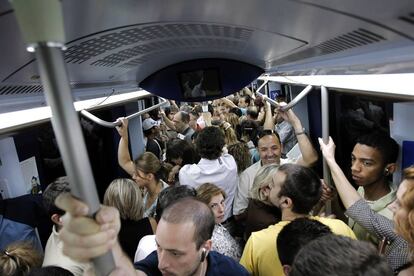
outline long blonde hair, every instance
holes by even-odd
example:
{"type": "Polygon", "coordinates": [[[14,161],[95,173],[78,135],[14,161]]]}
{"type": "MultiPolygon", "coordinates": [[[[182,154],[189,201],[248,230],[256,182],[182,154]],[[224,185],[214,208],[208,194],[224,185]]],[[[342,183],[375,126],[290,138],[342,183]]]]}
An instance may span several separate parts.
{"type": "Polygon", "coordinates": [[[132,220],[136,221],[140,220],[143,216],[143,204],[142,193],[137,184],[133,181],[129,179],[124,178],[120,178],[112,181],[106,190],[104,196],[104,201],[103,201],[105,205],[112,206],[118,209],[120,214],[120,217],[125,220],[132,220]]]}
{"type": "Polygon", "coordinates": [[[261,167],[257,173],[254,179],[253,184],[250,190],[250,198],[262,201],[264,203],[268,204],[268,197],[261,192],[261,189],[269,185],[272,180],[272,178],[277,171],[278,171],[279,165],[277,164],[269,164],[261,167]]]}

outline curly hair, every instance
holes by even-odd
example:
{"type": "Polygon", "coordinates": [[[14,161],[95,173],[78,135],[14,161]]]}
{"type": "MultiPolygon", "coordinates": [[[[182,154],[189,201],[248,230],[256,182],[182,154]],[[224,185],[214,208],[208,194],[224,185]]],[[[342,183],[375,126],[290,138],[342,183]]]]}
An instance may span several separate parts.
{"type": "Polygon", "coordinates": [[[218,127],[211,126],[207,127],[200,131],[196,139],[196,148],[201,158],[204,158],[210,160],[218,159],[222,153],[222,149],[225,144],[224,140],[224,136],[222,132],[218,127]]]}
{"type": "Polygon", "coordinates": [[[228,153],[232,155],[236,161],[238,174],[240,174],[241,173],[251,165],[251,159],[249,149],[246,143],[242,142],[238,142],[238,143],[231,145],[228,146],[228,153]]]}
{"type": "Polygon", "coordinates": [[[414,225],[414,164],[404,170],[404,178],[407,182],[407,189],[403,195],[400,203],[402,209],[406,210],[407,217],[403,218],[399,217],[400,216],[395,216],[395,221],[396,229],[397,233],[401,235],[404,239],[410,243],[413,248],[414,244],[414,231],[413,233],[414,225]]]}
{"type": "Polygon", "coordinates": [[[235,131],[232,127],[231,124],[225,121],[220,124],[220,127],[222,131],[223,131],[225,143],[227,145],[232,145],[237,143],[238,141],[238,139],[235,131]]]}

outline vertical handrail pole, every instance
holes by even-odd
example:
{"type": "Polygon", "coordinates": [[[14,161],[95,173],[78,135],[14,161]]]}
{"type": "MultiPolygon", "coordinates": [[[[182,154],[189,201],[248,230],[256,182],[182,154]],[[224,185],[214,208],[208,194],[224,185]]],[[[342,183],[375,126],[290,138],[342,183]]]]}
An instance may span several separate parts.
{"type": "MultiPolygon", "coordinates": [[[[12,2],[20,28],[31,52],[35,52],[46,100],[52,111],[51,121],[68,178],[73,193],[84,201],[89,207],[89,213],[91,217],[99,210],[100,204],[90,163],[77,112],[75,110],[68,77],[62,51],[64,47],[64,33],[61,0],[13,0],[12,2]]],[[[96,274],[100,276],[108,276],[115,267],[115,263],[111,251],[103,255],[93,259],[96,274]]]]}
{"type": "MultiPolygon", "coordinates": [[[[322,128],[322,138],[324,143],[327,144],[329,141],[329,99],[327,87],[321,86],[321,106],[322,128]]],[[[327,163],[324,157],[323,159],[323,178],[325,183],[330,187],[332,187],[331,182],[330,171],[327,163]]],[[[325,207],[325,212],[327,215],[331,214],[332,210],[331,201],[327,201],[325,207]]]]}

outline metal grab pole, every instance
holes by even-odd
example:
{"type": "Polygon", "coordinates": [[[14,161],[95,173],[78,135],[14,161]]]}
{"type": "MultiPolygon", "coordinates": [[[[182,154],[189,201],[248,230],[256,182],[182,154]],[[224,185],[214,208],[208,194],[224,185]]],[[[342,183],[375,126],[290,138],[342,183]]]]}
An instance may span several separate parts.
{"type": "MultiPolygon", "coordinates": [[[[281,110],[286,111],[293,107],[312,90],[312,86],[310,85],[308,85],[291,101],[286,105],[282,106],[280,104],[273,100],[269,98],[265,95],[259,92],[259,88],[255,93],[262,97],[272,105],[276,107],[280,107],[281,110]]],[[[264,86],[263,84],[261,87],[264,86]]]]}
{"type": "MultiPolygon", "coordinates": [[[[92,114],[86,110],[81,110],[80,113],[87,118],[96,123],[100,125],[105,127],[112,128],[121,125],[121,122],[116,121],[112,122],[108,122],[101,119],[92,114]]],[[[131,119],[139,116],[150,111],[160,107],[168,103],[168,101],[162,98],[159,98],[163,101],[151,107],[150,107],[127,116],[126,119],[130,120],[131,119]]]]}
{"type": "MultiPolygon", "coordinates": [[[[65,64],[62,53],[64,46],[64,32],[61,0],[11,0],[22,33],[30,51],[35,52],[45,96],[52,113],[52,124],[72,192],[86,203],[89,207],[89,213],[91,217],[99,210],[100,204],[80,124],[77,112],[75,111],[65,64]]],[[[105,254],[94,259],[95,271],[99,276],[108,276],[115,267],[114,259],[110,251],[105,254]]],[[[93,224],[85,224],[83,232],[93,232],[93,224]]]]}
{"type": "MultiPolygon", "coordinates": [[[[327,144],[329,141],[329,99],[327,87],[321,86],[321,106],[322,128],[322,138],[324,143],[327,144]]],[[[323,178],[325,183],[330,187],[332,187],[330,172],[329,168],[325,159],[324,157],[323,160],[323,178]]],[[[327,215],[331,214],[332,210],[331,203],[331,201],[327,201],[325,207],[325,211],[327,215]]]]}
{"type": "MultiPolygon", "coordinates": [[[[95,183],[77,113],[74,108],[68,79],[61,49],[57,47],[50,47],[41,42],[36,49],[36,56],[39,66],[43,86],[47,102],[50,106],[52,111],[52,116],[51,120],[66,171],[74,194],[83,200],[89,207],[90,212],[89,215],[92,216],[99,210],[100,204],[95,183]]],[[[98,269],[101,275],[109,275],[111,271],[116,267],[111,252],[107,252],[105,255],[95,258],[93,261],[97,271],[98,269]]]]}

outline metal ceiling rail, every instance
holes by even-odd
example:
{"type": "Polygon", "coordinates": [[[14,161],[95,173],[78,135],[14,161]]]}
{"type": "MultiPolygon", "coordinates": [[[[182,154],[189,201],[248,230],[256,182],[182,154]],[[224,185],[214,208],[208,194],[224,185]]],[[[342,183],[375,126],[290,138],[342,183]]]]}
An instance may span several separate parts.
{"type": "Polygon", "coordinates": [[[259,92],[269,81],[270,80],[265,80],[265,82],[257,89],[255,93],[262,97],[272,105],[276,107],[280,107],[281,110],[286,111],[293,107],[294,106],[302,99],[312,90],[312,86],[310,85],[306,86],[295,98],[290,101],[287,105],[281,106],[277,102],[263,94],[259,92]]]}
{"type": "Polygon", "coordinates": [[[260,80],[301,86],[310,85],[318,87],[324,86],[324,87],[337,90],[344,93],[355,94],[362,96],[371,96],[387,98],[395,100],[403,100],[414,101],[414,88],[412,84],[414,77],[414,73],[405,73],[403,74],[393,74],[349,75],[324,75],[302,76],[262,76],[258,78],[260,80]]]}
{"type": "MultiPolygon", "coordinates": [[[[80,113],[87,118],[96,123],[102,126],[110,128],[113,128],[122,124],[120,121],[108,122],[101,119],[92,114],[86,110],[81,110],[80,113]]],[[[137,117],[152,110],[156,109],[168,103],[168,101],[163,98],[159,97],[160,100],[161,98],[161,102],[155,105],[127,116],[126,118],[129,120],[133,118],[137,117]]]]}

